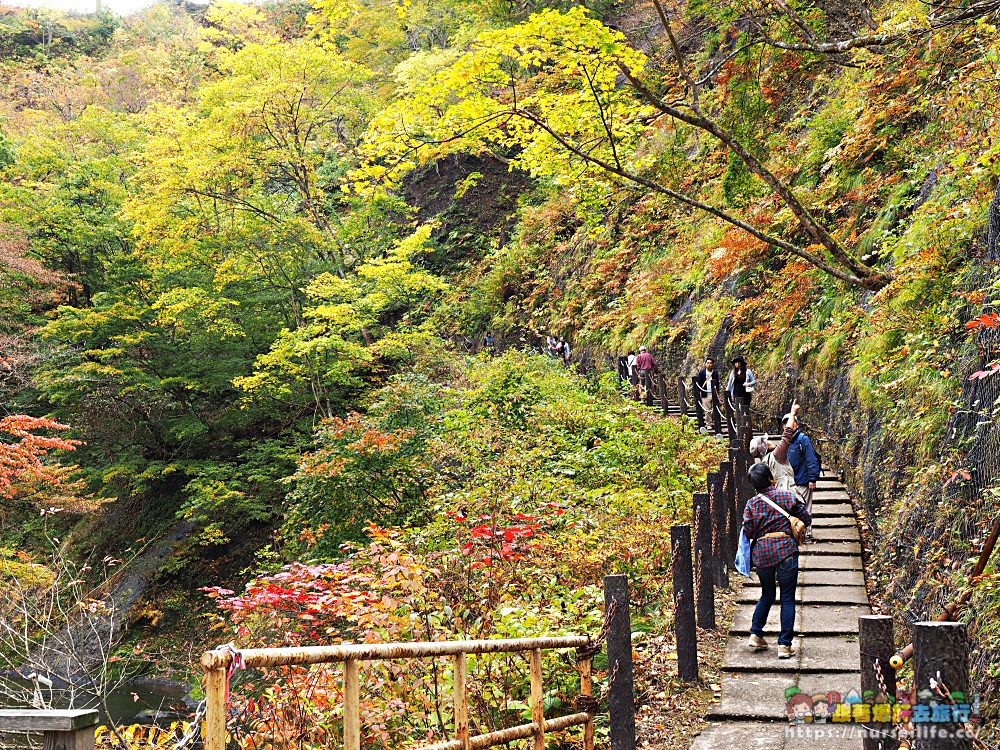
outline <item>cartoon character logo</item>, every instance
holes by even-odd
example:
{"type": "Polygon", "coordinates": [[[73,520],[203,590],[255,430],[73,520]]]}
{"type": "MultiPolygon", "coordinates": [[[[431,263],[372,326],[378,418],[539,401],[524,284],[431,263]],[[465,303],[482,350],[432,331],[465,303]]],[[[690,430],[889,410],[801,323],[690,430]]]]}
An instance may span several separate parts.
{"type": "Polygon", "coordinates": [[[815,694],[812,699],[812,714],[814,723],[827,723],[832,713],[830,709],[830,705],[827,694],[815,694]]]}
{"type": "Polygon", "coordinates": [[[786,704],[786,711],[788,718],[790,724],[801,724],[813,721],[813,699],[810,695],[803,693],[796,687],[790,687],[785,690],[786,704]]]}

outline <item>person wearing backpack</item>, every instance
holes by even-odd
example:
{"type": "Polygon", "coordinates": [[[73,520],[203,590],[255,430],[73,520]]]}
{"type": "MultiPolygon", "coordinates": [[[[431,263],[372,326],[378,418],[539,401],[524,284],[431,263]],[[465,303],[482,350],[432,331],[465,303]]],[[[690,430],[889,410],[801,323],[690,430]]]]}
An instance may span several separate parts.
{"type": "Polygon", "coordinates": [[[758,493],[748,501],[743,514],[743,532],[751,545],[751,564],[756,569],[761,588],[761,595],[754,610],[748,646],[751,650],[761,651],[770,647],[762,634],[771,608],[776,598],[776,586],[780,588],[780,630],[777,652],[778,659],[787,659],[795,655],[793,644],[799,547],[804,535],[805,528],[813,522],[811,516],[795,492],[775,488],[773,475],[766,464],[753,464],[748,473],[750,483],[758,493]]]}
{"type": "MultiPolygon", "coordinates": [[[[787,460],[794,472],[795,491],[808,511],[811,515],[813,502],[813,492],[816,488],[821,472],[821,461],[809,437],[799,427],[794,415],[789,426],[794,428],[787,454],[787,460]]],[[[806,535],[806,541],[812,541],[812,528],[810,523],[806,535]]]]}

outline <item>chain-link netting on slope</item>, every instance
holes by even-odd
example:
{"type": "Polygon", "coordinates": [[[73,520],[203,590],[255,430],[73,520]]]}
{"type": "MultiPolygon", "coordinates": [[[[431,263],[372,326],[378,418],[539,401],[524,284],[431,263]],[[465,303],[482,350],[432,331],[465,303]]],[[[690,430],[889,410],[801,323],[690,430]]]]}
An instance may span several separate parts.
{"type": "MultiPolygon", "coordinates": [[[[963,481],[952,482],[945,491],[948,498],[961,498],[968,502],[977,502],[1000,478],[1000,423],[997,418],[1000,414],[1000,373],[983,377],[967,378],[964,385],[960,408],[953,419],[948,436],[951,447],[964,451],[965,455],[963,481]]],[[[986,251],[982,263],[970,280],[970,286],[986,292],[983,314],[1000,312],[1000,294],[994,286],[1000,277],[1000,185],[989,210],[986,251]]],[[[970,373],[987,371],[993,363],[1000,362],[1000,327],[980,327],[977,336],[977,351],[961,364],[960,372],[970,373]]]]}

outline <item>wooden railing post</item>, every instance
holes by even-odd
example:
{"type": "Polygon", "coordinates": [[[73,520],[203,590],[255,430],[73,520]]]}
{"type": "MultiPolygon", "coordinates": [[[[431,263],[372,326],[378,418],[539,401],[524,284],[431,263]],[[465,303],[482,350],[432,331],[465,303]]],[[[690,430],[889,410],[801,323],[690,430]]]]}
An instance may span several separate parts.
{"type": "MultiPolygon", "coordinates": [[[[929,702],[920,698],[921,692],[929,691],[933,703],[971,703],[969,692],[968,646],[967,626],[964,622],[916,622],[913,627],[914,667],[914,689],[919,703],[929,702]],[[938,693],[935,687],[946,692],[943,696],[938,693]]],[[[971,738],[956,735],[965,726],[954,722],[913,723],[916,734],[914,746],[917,750],[972,750],[971,738]],[[921,737],[921,730],[934,730],[921,737]]]]}
{"type": "Polygon", "coordinates": [[[213,663],[210,668],[206,669],[204,682],[206,698],[206,712],[203,727],[203,742],[204,750],[225,750],[227,742],[226,713],[226,679],[227,669],[226,665],[218,665],[213,663]]]}
{"type": "Polygon", "coordinates": [[[671,527],[672,567],[675,630],[679,678],[685,681],[698,680],[697,639],[693,578],[691,556],[691,526],[679,525],[671,527]]]}
{"type": "MultiPolygon", "coordinates": [[[[890,663],[890,658],[894,652],[893,617],[881,615],[859,616],[859,641],[862,697],[865,702],[874,704],[891,702],[895,699],[896,674],[890,663]]],[[[864,728],[870,731],[863,735],[863,750],[896,750],[898,743],[896,737],[892,735],[893,724],[884,722],[879,723],[873,722],[864,728]]]]}
{"type": "Polygon", "coordinates": [[[626,575],[609,575],[604,577],[605,612],[610,613],[606,638],[608,662],[609,688],[608,698],[611,750],[636,750],[635,702],[628,586],[626,575]]]}
{"type": "Polygon", "coordinates": [[[695,526],[694,558],[697,580],[697,622],[702,629],[715,629],[714,584],[714,560],[712,546],[711,512],[708,493],[695,493],[693,497],[693,514],[695,526]]]}
{"type": "Polygon", "coordinates": [[[721,478],[719,472],[709,472],[707,481],[712,523],[712,539],[714,578],[716,586],[722,588],[728,588],[729,584],[728,573],[728,563],[726,559],[726,537],[727,533],[725,529],[727,514],[721,478]]]}
{"type": "Polygon", "coordinates": [[[688,414],[688,409],[685,386],[683,377],[678,377],[677,384],[679,410],[681,415],[684,416],[688,414]]]}
{"type": "MultiPolygon", "coordinates": [[[[590,697],[593,693],[592,662],[592,657],[588,656],[578,662],[581,683],[580,688],[581,695],[590,697]]],[[[584,750],[594,750],[594,723],[592,711],[588,711],[589,717],[587,722],[584,726],[584,735],[583,742],[584,750]]]]}
{"type": "Polygon", "coordinates": [[[345,750],[360,750],[360,706],[359,683],[359,663],[355,658],[344,661],[344,744],[345,750]]]}
{"type": "Polygon", "coordinates": [[[460,653],[453,656],[453,704],[456,739],[462,742],[463,750],[470,750],[469,718],[467,688],[468,667],[466,654],[460,653]]]}
{"type": "Polygon", "coordinates": [[[530,651],[530,694],[529,703],[535,728],[533,738],[533,750],[545,750],[545,729],[543,687],[542,652],[539,648],[530,651]]]}
{"type": "Polygon", "coordinates": [[[735,559],[738,527],[739,523],[736,517],[735,496],[733,482],[733,462],[727,461],[720,464],[721,490],[722,501],[725,512],[725,548],[726,563],[729,567],[733,567],[735,559]]]}
{"type": "Polygon", "coordinates": [[[658,375],[658,384],[661,402],[661,412],[665,417],[669,411],[668,398],[667,400],[666,379],[664,373],[661,371],[658,375]]]}

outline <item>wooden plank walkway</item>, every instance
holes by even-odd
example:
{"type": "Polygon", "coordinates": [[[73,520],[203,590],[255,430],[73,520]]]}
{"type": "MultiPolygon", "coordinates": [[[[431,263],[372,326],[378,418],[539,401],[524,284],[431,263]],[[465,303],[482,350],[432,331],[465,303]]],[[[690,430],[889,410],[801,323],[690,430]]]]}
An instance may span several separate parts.
{"type": "Polygon", "coordinates": [[[872,613],[864,584],[860,542],[855,515],[845,488],[830,472],[824,472],[814,496],[814,542],[801,548],[797,598],[796,634],[797,656],[780,661],[775,653],[780,607],[777,601],[772,608],[765,634],[771,648],[759,653],[747,649],[750,621],[760,588],[756,578],[747,581],[740,594],[725,656],[721,700],[708,713],[709,725],[693,742],[691,750],[791,750],[811,748],[855,750],[862,747],[860,736],[850,736],[858,727],[847,724],[805,724],[814,731],[811,736],[789,736],[785,691],[791,686],[811,695],[835,691],[845,696],[851,689],[860,689],[860,656],[858,642],[858,616],[872,613]]]}

